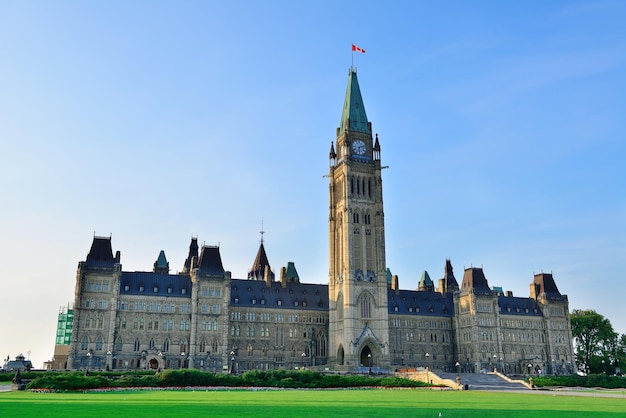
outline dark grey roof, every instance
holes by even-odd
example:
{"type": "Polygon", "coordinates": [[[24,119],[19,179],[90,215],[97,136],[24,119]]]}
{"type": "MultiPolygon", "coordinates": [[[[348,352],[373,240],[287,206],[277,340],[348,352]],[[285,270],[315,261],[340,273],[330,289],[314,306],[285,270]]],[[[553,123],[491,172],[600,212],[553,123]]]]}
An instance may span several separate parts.
{"type": "Polygon", "coordinates": [[[264,307],[271,308],[298,309],[305,310],[328,311],[329,307],[328,298],[328,286],[293,282],[287,282],[285,289],[280,282],[272,282],[269,288],[264,281],[232,279],[231,284],[231,291],[230,306],[239,306],[260,308],[264,307]]]}
{"type": "Polygon", "coordinates": [[[491,295],[492,293],[485,276],[482,268],[474,267],[469,268],[465,269],[463,279],[461,290],[463,292],[473,289],[474,293],[478,294],[491,295]]]}
{"type": "Polygon", "coordinates": [[[113,267],[114,264],[119,261],[114,258],[112,250],[111,239],[110,237],[100,237],[94,236],[90,250],[90,251],[86,258],[86,264],[95,267],[113,267]]]}
{"type": "Polygon", "coordinates": [[[441,295],[440,293],[432,291],[423,291],[399,290],[397,295],[393,289],[388,289],[388,314],[393,315],[437,316],[453,317],[454,313],[453,293],[448,293],[441,295]]]}
{"type": "Polygon", "coordinates": [[[542,316],[541,308],[535,300],[531,298],[524,298],[509,296],[498,296],[498,304],[500,308],[500,314],[505,315],[537,316],[542,316]]]}
{"type": "Polygon", "coordinates": [[[537,294],[546,294],[547,299],[552,300],[562,300],[566,298],[559,291],[553,278],[552,274],[548,273],[540,273],[534,275],[534,279],[533,284],[538,288],[537,294]]]}
{"type": "Polygon", "coordinates": [[[206,274],[213,275],[217,275],[224,276],[224,271],[218,246],[203,246],[201,252],[198,264],[198,267],[201,273],[206,274]]]}
{"type": "Polygon", "coordinates": [[[190,275],[180,275],[160,274],[152,272],[122,272],[120,283],[120,295],[164,296],[170,297],[191,298],[191,291],[192,287],[190,275]]]}

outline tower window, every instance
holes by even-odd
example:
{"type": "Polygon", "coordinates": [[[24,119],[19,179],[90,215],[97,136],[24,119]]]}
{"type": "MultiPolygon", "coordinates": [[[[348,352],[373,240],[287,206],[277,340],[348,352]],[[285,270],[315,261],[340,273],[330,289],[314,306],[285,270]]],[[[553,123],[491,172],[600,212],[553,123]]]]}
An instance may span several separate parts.
{"type": "Polygon", "coordinates": [[[359,223],[359,214],[357,213],[353,213],[353,222],[355,223],[359,223]]]}
{"type": "Polygon", "coordinates": [[[368,296],[367,294],[362,297],[361,302],[361,317],[364,318],[371,318],[371,305],[369,295],[368,296]]]}

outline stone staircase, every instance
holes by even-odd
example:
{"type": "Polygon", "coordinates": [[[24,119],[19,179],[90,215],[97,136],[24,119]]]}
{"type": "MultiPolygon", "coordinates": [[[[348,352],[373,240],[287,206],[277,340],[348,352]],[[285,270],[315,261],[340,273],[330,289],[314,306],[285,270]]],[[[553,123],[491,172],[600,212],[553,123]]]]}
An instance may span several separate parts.
{"type": "MultiPolygon", "coordinates": [[[[470,390],[487,390],[491,391],[504,390],[529,390],[529,388],[523,384],[515,381],[508,380],[498,374],[490,373],[461,373],[460,375],[462,385],[470,390]]],[[[457,374],[455,373],[451,373],[437,372],[436,375],[443,379],[448,379],[455,382],[457,374]]]]}

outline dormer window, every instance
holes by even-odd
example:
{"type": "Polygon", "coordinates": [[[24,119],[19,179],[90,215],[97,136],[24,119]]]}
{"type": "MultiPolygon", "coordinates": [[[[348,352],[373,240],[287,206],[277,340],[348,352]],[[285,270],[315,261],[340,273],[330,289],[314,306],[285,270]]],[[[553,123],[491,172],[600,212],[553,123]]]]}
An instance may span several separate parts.
{"type": "Polygon", "coordinates": [[[153,289],[153,291],[154,293],[158,293],[159,290],[158,286],[154,286],[153,289]]]}
{"type": "Polygon", "coordinates": [[[234,303],[237,304],[238,304],[239,300],[239,298],[237,297],[234,298],[234,303]]]}
{"type": "Polygon", "coordinates": [[[277,303],[278,306],[282,306],[282,300],[278,300],[277,303]]]}
{"type": "Polygon", "coordinates": [[[254,306],[256,303],[256,299],[252,299],[252,301],[251,301],[254,306]]]}
{"type": "Polygon", "coordinates": [[[139,292],[144,292],[144,288],[145,289],[143,284],[140,284],[139,287],[139,292]]]}
{"type": "Polygon", "coordinates": [[[130,290],[130,286],[128,285],[124,285],[124,291],[128,292],[130,290]]]}
{"type": "Polygon", "coordinates": [[[398,312],[398,306],[394,306],[394,311],[397,312],[398,312]]]}
{"type": "Polygon", "coordinates": [[[186,294],[186,288],[182,287],[184,288],[181,288],[181,294],[184,294],[182,295],[186,294]]]}
{"type": "Polygon", "coordinates": [[[171,286],[167,288],[167,293],[170,294],[173,292],[173,288],[171,286]]]}

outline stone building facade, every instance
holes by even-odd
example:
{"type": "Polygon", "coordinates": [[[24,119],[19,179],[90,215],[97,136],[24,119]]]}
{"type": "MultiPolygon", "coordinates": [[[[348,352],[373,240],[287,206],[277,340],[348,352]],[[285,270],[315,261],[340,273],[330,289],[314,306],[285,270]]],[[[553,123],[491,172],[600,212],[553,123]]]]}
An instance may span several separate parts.
{"type": "Polygon", "coordinates": [[[329,152],[329,285],[303,284],[292,261],[280,268],[278,280],[271,267],[262,241],[246,279],[236,279],[223,267],[219,246],[198,246],[197,238],[192,238],[188,256],[180,273],[172,274],[164,252],[159,254],[151,272],[123,272],[119,251],[114,254],[110,237],[94,237],[88,256],[78,264],[74,303],[74,318],[68,362],[68,368],[147,369],[187,368],[237,372],[253,369],[289,369],[305,367],[338,370],[352,370],[371,366],[384,369],[426,367],[437,370],[474,372],[496,369],[509,373],[570,373],[574,370],[568,299],[560,293],[551,274],[535,274],[528,297],[517,297],[489,285],[481,267],[464,269],[461,287],[456,280],[450,260],[445,261],[443,277],[435,285],[426,271],[421,276],[416,290],[401,290],[397,276],[392,276],[386,266],[381,154],[381,144],[368,121],[355,70],[351,69],[340,124],[329,152]]]}

